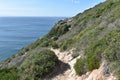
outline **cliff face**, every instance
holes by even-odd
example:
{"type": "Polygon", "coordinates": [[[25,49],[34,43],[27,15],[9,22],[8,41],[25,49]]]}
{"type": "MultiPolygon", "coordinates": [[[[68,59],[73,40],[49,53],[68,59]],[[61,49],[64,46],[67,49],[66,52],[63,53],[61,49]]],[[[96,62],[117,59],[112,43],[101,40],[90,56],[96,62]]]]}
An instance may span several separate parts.
{"type": "MultiPolygon", "coordinates": [[[[49,33],[42,38],[33,43],[27,47],[22,49],[18,54],[12,57],[1,63],[1,69],[5,74],[4,70],[10,71],[10,70],[14,73],[15,73],[19,74],[17,78],[18,79],[22,79],[22,80],[26,79],[31,80],[31,79],[35,80],[43,78],[59,80],[65,79],[80,80],[92,80],[90,79],[97,80],[109,80],[120,79],[120,68],[117,66],[120,66],[120,0],[107,0],[106,2],[102,3],[101,3],[93,8],[89,9],[82,13],[80,13],[75,16],[71,18],[59,21],[51,30],[49,33]],[[59,60],[58,62],[56,58],[53,58],[55,62],[55,63],[49,62],[47,63],[49,64],[44,64],[44,66],[40,65],[44,59],[45,58],[41,58],[42,54],[41,56],[33,56],[39,54],[37,53],[41,53],[41,50],[45,50],[47,49],[52,50],[57,56],[59,60]],[[48,67],[51,67],[51,72],[47,71],[48,67]],[[59,64],[52,66],[52,64],[56,64],[56,61],[59,64]],[[23,72],[25,76],[24,78],[22,74],[19,73],[23,72]],[[10,69],[14,67],[16,69],[10,69]],[[43,70],[46,69],[46,71],[43,70]],[[38,72],[35,71],[38,70],[38,72]],[[40,58],[41,60],[38,59],[40,58]],[[40,73],[42,74],[37,74],[40,73]]],[[[50,52],[49,51],[44,53],[46,54],[50,52]]],[[[52,59],[51,56],[50,59],[52,59]]]]}

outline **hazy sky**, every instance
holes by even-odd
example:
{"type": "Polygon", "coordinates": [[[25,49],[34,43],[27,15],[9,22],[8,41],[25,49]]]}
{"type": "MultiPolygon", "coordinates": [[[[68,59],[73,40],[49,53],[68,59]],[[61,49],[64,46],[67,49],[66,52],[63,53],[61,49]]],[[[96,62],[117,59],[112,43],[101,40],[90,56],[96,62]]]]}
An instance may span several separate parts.
{"type": "Polygon", "coordinates": [[[0,0],[0,16],[73,16],[80,12],[84,11],[84,10],[94,6],[95,5],[101,2],[106,1],[104,0],[0,0]]]}

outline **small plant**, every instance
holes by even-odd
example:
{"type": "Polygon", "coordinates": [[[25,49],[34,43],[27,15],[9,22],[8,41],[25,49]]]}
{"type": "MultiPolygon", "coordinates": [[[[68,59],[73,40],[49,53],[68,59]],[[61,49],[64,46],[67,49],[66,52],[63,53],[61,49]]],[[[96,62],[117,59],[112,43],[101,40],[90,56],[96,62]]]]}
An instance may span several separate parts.
{"type": "Polygon", "coordinates": [[[100,57],[99,59],[96,55],[92,55],[90,58],[88,58],[87,62],[88,66],[87,67],[88,71],[93,71],[91,70],[98,69],[100,66],[100,60],[101,62],[100,57]]]}
{"type": "Polygon", "coordinates": [[[50,43],[50,46],[55,49],[59,48],[58,44],[56,44],[58,43],[54,41],[50,43]]]}
{"type": "Polygon", "coordinates": [[[81,58],[79,59],[78,59],[74,66],[74,68],[76,72],[76,74],[81,76],[82,74],[86,73],[87,69],[86,70],[87,65],[86,64],[87,60],[85,58],[81,58]]]}
{"type": "Polygon", "coordinates": [[[73,53],[72,56],[74,58],[78,57],[79,55],[79,53],[73,53]]]}
{"type": "Polygon", "coordinates": [[[61,47],[61,51],[67,50],[69,48],[67,47],[73,46],[71,45],[75,42],[74,41],[73,39],[70,39],[62,43],[61,47]]]}

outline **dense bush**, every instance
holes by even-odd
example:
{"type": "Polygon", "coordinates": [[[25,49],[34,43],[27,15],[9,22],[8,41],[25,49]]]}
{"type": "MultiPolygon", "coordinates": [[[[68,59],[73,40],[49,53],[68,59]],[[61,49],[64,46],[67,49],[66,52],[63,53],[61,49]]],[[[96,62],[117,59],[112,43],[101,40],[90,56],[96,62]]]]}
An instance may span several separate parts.
{"type": "Polygon", "coordinates": [[[31,77],[35,79],[36,80],[41,79],[39,78],[44,78],[45,76],[51,74],[49,73],[53,73],[52,72],[55,68],[58,63],[58,59],[56,55],[52,51],[48,50],[44,49],[46,50],[43,50],[38,53],[36,53],[32,52],[29,56],[22,64],[20,68],[21,68],[22,72],[25,72],[23,73],[27,75],[27,77],[25,78],[31,77]]]}
{"type": "Polygon", "coordinates": [[[119,50],[120,52],[120,43],[119,45],[120,39],[120,30],[114,30],[110,32],[109,33],[106,37],[106,41],[109,46],[107,47],[103,55],[104,55],[105,58],[109,61],[111,61],[120,60],[119,56],[120,58],[119,50]]]}
{"type": "Polygon", "coordinates": [[[48,38],[52,37],[56,37],[57,38],[66,33],[70,30],[69,29],[71,26],[66,23],[67,22],[62,21],[60,22],[56,25],[54,25],[56,26],[52,28],[50,32],[49,32],[47,36],[48,38]]]}
{"type": "Polygon", "coordinates": [[[87,68],[86,61],[88,61],[84,58],[79,58],[81,59],[78,59],[74,66],[75,72],[76,70],[77,75],[81,75],[80,76],[85,73],[86,73],[87,69],[86,66],[87,68]]]}
{"type": "Polygon", "coordinates": [[[18,75],[18,70],[15,68],[11,68],[9,69],[4,69],[0,70],[0,80],[20,80],[19,73],[18,75]]]}
{"type": "Polygon", "coordinates": [[[104,50],[104,48],[106,47],[102,46],[101,40],[100,43],[94,42],[96,43],[91,43],[88,48],[86,48],[85,52],[85,56],[86,56],[83,60],[83,58],[78,59],[75,65],[75,67],[74,67],[77,74],[82,75],[82,73],[87,73],[85,72],[91,71],[95,69],[98,69],[100,67],[101,59],[102,58],[101,55],[104,50]]]}
{"type": "Polygon", "coordinates": [[[87,67],[88,71],[93,71],[91,70],[98,69],[100,67],[100,63],[101,61],[99,57],[94,54],[95,55],[90,56],[90,58],[88,58],[86,64],[87,62],[87,67]]]}

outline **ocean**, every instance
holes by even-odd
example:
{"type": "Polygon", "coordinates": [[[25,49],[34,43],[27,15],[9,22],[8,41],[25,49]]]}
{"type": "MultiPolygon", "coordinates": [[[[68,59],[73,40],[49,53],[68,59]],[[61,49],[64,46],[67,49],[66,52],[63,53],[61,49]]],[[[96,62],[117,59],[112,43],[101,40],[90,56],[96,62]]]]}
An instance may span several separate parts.
{"type": "Polygon", "coordinates": [[[50,30],[54,25],[58,21],[65,18],[61,17],[0,17],[0,61],[7,59],[9,57],[10,57],[15,54],[22,48],[30,44],[35,41],[39,38],[43,36],[49,32],[50,30]]]}

